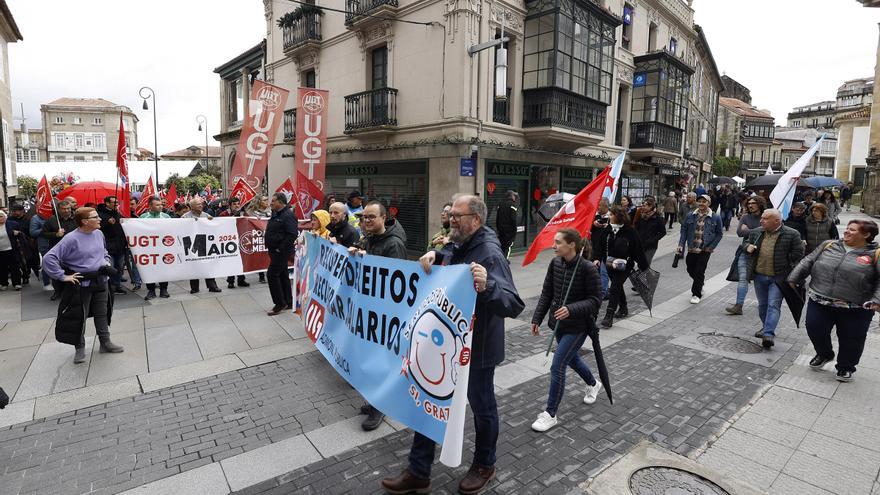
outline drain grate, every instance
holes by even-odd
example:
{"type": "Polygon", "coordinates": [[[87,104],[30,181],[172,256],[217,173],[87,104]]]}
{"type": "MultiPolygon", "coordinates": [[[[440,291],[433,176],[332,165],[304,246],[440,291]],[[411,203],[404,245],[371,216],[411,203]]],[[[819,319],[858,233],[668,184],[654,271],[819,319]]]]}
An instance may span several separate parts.
{"type": "Polygon", "coordinates": [[[705,346],[723,351],[744,354],[758,354],[763,352],[762,346],[753,342],[741,338],[715,334],[707,334],[696,337],[697,342],[705,346]]]}
{"type": "Polygon", "coordinates": [[[633,495],[731,495],[727,491],[710,481],[696,474],[684,470],[659,466],[639,469],[630,476],[630,488],[633,495]]]}

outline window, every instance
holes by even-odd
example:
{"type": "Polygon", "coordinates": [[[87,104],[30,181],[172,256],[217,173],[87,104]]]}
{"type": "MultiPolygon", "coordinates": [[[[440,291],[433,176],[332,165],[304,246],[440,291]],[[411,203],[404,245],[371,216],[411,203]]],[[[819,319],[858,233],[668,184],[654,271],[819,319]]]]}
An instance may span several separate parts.
{"type": "Polygon", "coordinates": [[[671,37],[669,43],[669,50],[671,54],[675,55],[677,51],[677,48],[678,42],[675,37],[671,37]]]}
{"type": "Polygon", "coordinates": [[[78,116],[73,118],[73,123],[79,125],[80,125],[83,123],[81,117],[78,116]]]}
{"type": "Polygon", "coordinates": [[[91,148],[93,145],[93,139],[89,136],[85,138],[85,146],[91,148]]]}
{"type": "Polygon", "coordinates": [[[228,123],[231,124],[237,123],[244,118],[244,109],[243,88],[241,79],[228,80],[227,105],[227,109],[228,123]]]}
{"type": "Polygon", "coordinates": [[[523,80],[523,89],[528,89],[551,86],[554,50],[554,31],[555,27],[554,14],[549,13],[536,18],[527,20],[525,24],[523,80]]]}
{"type": "Polygon", "coordinates": [[[655,51],[657,48],[658,26],[653,23],[649,23],[648,42],[648,52],[655,51]]]}
{"type": "Polygon", "coordinates": [[[23,151],[21,148],[17,148],[16,151],[16,161],[19,162],[24,162],[25,160],[23,151]]]}
{"type": "Polygon", "coordinates": [[[56,116],[55,119],[55,123],[58,124],[63,124],[64,122],[63,117],[61,116],[56,116]]]}
{"type": "Polygon", "coordinates": [[[83,162],[85,161],[85,157],[83,156],[75,156],[74,158],[74,162],[83,162]]]}
{"type": "Polygon", "coordinates": [[[96,125],[102,125],[103,122],[101,117],[95,117],[93,123],[96,125]]]}
{"type": "Polygon", "coordinates": [[[39,157],[38,150],[31,149],[30,151],[29,149],[29,161],[35,162],[39,160],[39,157]]]}
{"type": "Polygon", "coordinates": [[[626,49],[631,49],[631,42],[632,38],[634,9],[629,3],[624,4],[623,15],[622,43],[622,47],[626,49]]]}
{"type": "Polygon", "coordinates": [[[104,135],[102,134],[95,134],[94,136],[93,134],[94,143],[94,147],[99,150],[103,150],[105,146],[104,141],[104,135]]]}
{"type": "Polygon", "coordinates": [[[62,162],[66,161],[66,156],[61,155],[57,155],[54,157],[54,161],[58,162],[62,162]]]}
{"type": "Polygon", "coordinates": [[[370,89],[376,89],[387,87],[388,59],[388,51],[386,45],[372,50],[371,55],[371,82],[370,89]]]}
{"type": "Polygon", "coordinates": [[[54,142],[54,146],[61,149],[65,148],[65,135],[62,133],[57,133],[53,135],[54,142]]]}
{"type": "Polygon", "coordinates": [[[92,161],[103,161],[104,159],[104,157],[102,156],[93,156],[92,159],[92,161]]]}
{"type": "Polygon", "coordinates": [[[686,72],[683,63],[662,52],[642,56],[635,59],[636,69],[633,82],[633,102],[632,123],[655,122],[661,123],[683,131],[686,127],[688,110],[688,97],[690,85],[690,73],[686,72]]]}
{"type": "Polygon", "coordinates": [[[79,150],[83,147],[84,139],[84,135],[80,133],[78,133],[74,135],[75,144],[75,148],[79,150]]]}
{"type": "Polygon", "coordinates": [[[303,78],[304,82],[304,86],[310,88],[316,88],[316,74],[314,70],[310,70],[305,73],[303,78]]]}

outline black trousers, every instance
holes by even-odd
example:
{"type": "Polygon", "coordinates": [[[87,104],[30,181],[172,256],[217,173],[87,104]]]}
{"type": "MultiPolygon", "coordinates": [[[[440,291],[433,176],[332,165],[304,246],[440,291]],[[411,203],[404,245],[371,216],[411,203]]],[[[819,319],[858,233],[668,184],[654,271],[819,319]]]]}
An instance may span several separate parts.
{"type": "MultiPolygon", "coordinates": [[[[208,289],[214,289],[218,288],[217,284],[214,278],[205,279],[205,284],[208,289]]],[[[193,279],[189,281],[190,283],[191,290],[195,291],[199,291],[199,283],[200,285],[199,279],[193,279]]]]}
{"type": "Polygon", "coordinates": [[[874,312],[870,310],[839,308],[822,305],[810,300],[808,302],[805,324],[809,337],[818,355],[824,358],[833,359],[834,353],[831,338],[831,328],[836,326],[839,345],[836,368],[840,371],[847,371],[854,372],[863,352],[867,334],[874,312]]]}
{"type": "Polygon", "coordinates": [[[693,281],[692,286],[692,296],[702,297],[702,291],[705,279],[705,273],[711,253],[703,252],[698,253],[688,253],[685,259],[686,262],[687,272],[693,281]]]}
{"type": "Polygon", "coordinates": [[[509,258],[511,248],[516,236],[516,233],[511,234],[499,234],[499,243],[501,244],[501,248],[502,252],[506,258],[509,258]]]}
{"type": "Polygon", "coordinates": [[[287,265],[288,256],[276,253],[270,253],[270,263],[267,270],[266,275],[271,297],[273,302],[276,307],[293,306],[292,290],[287,265]]]}
{"type": "Polygon", "coordinates": [[[624,284],[628,278],[629,271],[625,270],[623,271],[608,269],[608,273],[610,281],[609,296],[609,302],[607,308],[607,314],[613,314],[619,308],[624,310],[628,310],[628,305],[626,295],[624,288],[624,284]]]}
{"type": "Polygon", "coordinates": [[[666,212],[664,213],[665,217],[665,222],[668,223],[668,229],[672,229],[674,222],[676,218],[676,213],[674,212],[666,212]]]}
{"type": "Polygon", "coordinates": [[[236,276],[230,276],[226,278],[227,284],[235,284],[237,280],[238,285],[240,285],[245,282],[246,282],[245,275],[240,275],[236,276]]]}
{"type": "MultiPolygon", "coordinates": [[[[158,285],[161,291],[167,291],[168,286],[168,282],[162,282],[158,283],[158,285]]],[[[155,289],[157,285],[156,283],[147,283],[146,286],[147,290],[150,291],[155,292],[155,289]]]]}
{"type": "Polygon", "coordinates": [[[0,285],[8,287],[10,275],[12,280],[12,285],[21,285],[21,280],[22,270],[13,250],[9,250],[5,251],[0,251],[0,285]]]}
{"type": "MultiPolygon", "coordinates": [[[[84,289],[80,291],[84,313],[87,316],[90,312],[93,316],[97,337],[101,343],[109,341],[108,305],[109,291],[110,284],[108,282],[108,289],[95,292],[84,289]]],[[[83,333],[79,344],[76,348],[84,347],[85,343],[84,335],[85,333],[85,319],[83,322],[83,333]]]]}

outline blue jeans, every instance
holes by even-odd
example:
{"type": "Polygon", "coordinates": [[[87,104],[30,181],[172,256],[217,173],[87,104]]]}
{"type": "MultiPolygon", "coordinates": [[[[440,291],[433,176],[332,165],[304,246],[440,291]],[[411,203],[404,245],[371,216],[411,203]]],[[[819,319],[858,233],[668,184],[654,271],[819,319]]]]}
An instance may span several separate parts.
{"type": "Polygon", "coordinates": [[[749,288],[749,282],[747,276],[747,270],[748,258],[747,254],[743,251],[738,258],[738,273],[739,279],[737,287],[737,291],[736,304],[741,306],[744,304],[749,288]]]}
{"type": "Polygon", "coordinates": [[[602,293],[603,297],[608,296],[608,290],[610,281],[605,263],[600,262],[599,266],[601,289],[602,287],[602,293]]]}
{"type": "Polygon", "coordinates": [[[775,281],[785,282],[785,276],[776,276],[772,277],[756,273],[755,272],[754,277],[755,292],[758,300],[759,312],[759,316],[763,324],[763,333],[765,337],[775,338],[775,332],[780,316],[780,310],[783,297],[782,293],[775,281]]]}
{"type": "Polygon", "coordinates": [[[578,352],[587,338],[587,333],[575,334],[557,334],[556,339],[558,345],[553,358],[550,373],[551,378],[546,412],[555,418],[560,403],[564,393],[567,367],[571,367],[588,385],[593,386],[596,382],[589,367],[580,357],[578,352]]]}
{"type": "MultiPolygon", "coordinates": [[[[496,447],[499,429],[499,422],[494,390],[494,377],[495,367],[479,369],[472,365],[469,374],[468,400],[474,416],[475,438],[475,449],[473,463],[483,467],[491,467],[495,465],[496,459],[496,447]]],[[[422,434],[415,432],[409,458],[410,471],[417,477],[425,479],[430,478],[431,466],[433,462],[435,453],[435,442],[422,434]]]]}
{"type": "Polygon", "coordinates": [[[111,285],[114,287],[121,287],[121,279],[124,273],[126,256],[125,252],[121,253],[115,254],[110,254],[112,265],[117,271],[116,275],[111,278],[111,285]]]}

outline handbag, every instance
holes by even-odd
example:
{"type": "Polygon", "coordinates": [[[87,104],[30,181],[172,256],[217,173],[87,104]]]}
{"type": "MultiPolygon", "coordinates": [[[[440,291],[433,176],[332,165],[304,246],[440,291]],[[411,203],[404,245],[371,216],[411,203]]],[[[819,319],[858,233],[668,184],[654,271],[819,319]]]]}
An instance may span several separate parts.
{"type": "Polygon", "coordinates": [[[610,257],[606,259],[606,266],[608,270],[617,271],[625,271],[627,267],[627,260],[622,258],[612,258],[610,257]]]}
{"type": "Polygon", "coordinates": [[[739,275],[738,262],[739,258],[742,254],[742,246],[739,246],[737,249],[733,260],[726,278],[727,281],[735,282],[739,282],[739,275]]]}

